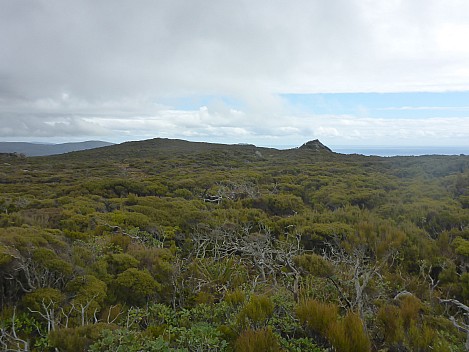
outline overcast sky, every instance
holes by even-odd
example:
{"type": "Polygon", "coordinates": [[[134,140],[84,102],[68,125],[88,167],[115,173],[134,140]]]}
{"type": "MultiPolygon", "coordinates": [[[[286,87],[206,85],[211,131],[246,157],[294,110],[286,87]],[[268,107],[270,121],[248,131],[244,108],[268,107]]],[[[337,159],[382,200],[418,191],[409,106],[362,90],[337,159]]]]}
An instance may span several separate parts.
{"type": "Polygon", "coordinates": [[[162,137],[229,143],[253,143],[257,145],[299,145],[308,140],[319,138],[324,144],[332,145],[469,145],[469,0],[267,0],[246,1],[136,0],[0,0],[0,141],[25,141],[58,142],[98,139],[114,142],[162,137]]]}

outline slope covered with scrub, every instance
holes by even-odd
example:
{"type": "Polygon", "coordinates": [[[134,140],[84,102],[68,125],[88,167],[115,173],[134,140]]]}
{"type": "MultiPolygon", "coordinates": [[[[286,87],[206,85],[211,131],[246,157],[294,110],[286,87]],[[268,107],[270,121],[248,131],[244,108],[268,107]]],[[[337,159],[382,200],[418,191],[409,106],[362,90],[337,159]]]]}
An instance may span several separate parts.
{"type": "Polygon", "coordinates": [[[48,157],[21,158],[14,155],[0,155],[0,345],[7,351],[63,351],[321,351],[332,347],[339,351],[465,351],[467,325],[464,314],[469,304],[469,156],[375,157],[336,154],[316,140],[295,149],[279,150],[246,145],[226,145],[155,139],[48,157]]]}

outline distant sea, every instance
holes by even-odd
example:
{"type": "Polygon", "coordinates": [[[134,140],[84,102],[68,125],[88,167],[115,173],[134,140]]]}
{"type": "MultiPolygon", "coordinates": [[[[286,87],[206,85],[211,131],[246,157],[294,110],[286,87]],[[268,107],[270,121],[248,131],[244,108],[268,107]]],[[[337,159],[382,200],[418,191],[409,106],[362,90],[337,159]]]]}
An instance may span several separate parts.
{"type": "MultiPolygon", "coordinates": [[[[396,156],[409,156],[432,155],[461,155],[459,154],[469,155],[469,146],[450,147],[444,146],[436,147],[438,146],[404,146],[400,147],[392,146],[336,146],[330,145],[329,147],[332,151],[343,154],[360,154],[369,156],[371,155],[387,157],[396,156]]],[[[277,146],[272,146],[273,148],[280,149],[286,149],[295,148],[295,146],[289,145],[281,145],[277,146]]]]}
{"type": "Polygon", "coordinates": [[[438,147],[434,146],[430,147],[411,147],[377,146],[349,146],[351,147],[344,146],[330,147],[334,152],[345,154],[355,154],[372,155],[388,157],[393,156],[409,156],[432,155],[461,155],[459,154],[469,155],[469,146],[453,147],[438,147]]]}

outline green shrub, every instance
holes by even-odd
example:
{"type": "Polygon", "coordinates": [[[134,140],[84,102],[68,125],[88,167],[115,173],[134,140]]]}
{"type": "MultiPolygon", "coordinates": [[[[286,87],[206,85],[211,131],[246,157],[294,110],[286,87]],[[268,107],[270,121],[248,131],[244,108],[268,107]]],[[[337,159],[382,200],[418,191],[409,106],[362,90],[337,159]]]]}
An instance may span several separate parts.
{"type": "Polygon", "coordinates": [[[193,198],[193,195],[191,191],[187,189],[183,188],[180,188],[174,191],[174,196],[186,199],[188,200],[193,198]]]}
{"type": "Polygon", "coordinates": [[[334,304],[329,303],[325,303],[315,300],[311,299],[303,302],[297,305],[296,310],[296,314],[302,324],[306,325],[309,329],[322,336],[325,337],[327,336],[327,332],[330,325],[337,320],[338,316],[338,306],[334,304]]]}
{"type": "Polygon", "coordinates": [[[108,265],[107,272],[114,275],[121,273],[130,268],[134,268],[138,266],[139,262],[136,258],[126,253],[113,253],[106,256],[105,258],[108,265]]]}
{"type": "Polygon", "coordinates": [[[384,337],[385,342],[389,345],[397,344],[402,341],[404,337],[403,324],[401,316],[399,307],[392,305],[385,305],[381,307],[377,314],[377,323],[380,334],[384,337]]]}
{"type": "Polygon", "coordinates": [[[155,281],[151,275],[146,271],[142,271],[135,268],[131,268],[118,275],[114,283],[116,290],[116,295],[118,299],[131,305],[141,306],[146,303],[149,297],[156,294],[161,285],[155,281]]]}
{"type": "Polygon", "coordinates": [[[103,330],[113,328],[108,324],[98,323],[96,324],[88,325],[75,328],[69,328],[52,331],[48,336],[50,346],[64,352],[69,352],[88,351],[88,349],[99,337],[103,330]]]}
{"type": "Polygon", "coordinates": [[[328,339],[338,352],[367,352],[371,350],[371,342],[364,328],[363,323],[359,316],[355,313],[349,311],[343,319],[333,322],[329,327],[327,333],[328,339]]]}
{"type": "Polygon", "coordinates": [[[270,329],[253,330],[249,329],[241,333],[238,337],[235,342],[234,347],[235,352],[276,352],[281,351],[281,349],[277,339],[273,333],[270,329]]]}
{"type": "Polygon", "coordinates": [[[170,348],[168,343],[161,337],[154,339],[148,338],[148,336],[144,336],[140,333],[127,330],[104,330],[100,339],[90,346],[89,351],[92,352],[143,352],[141,351],[150,352],[182,352],[186,350],[183,350],[170,348]]]}
{"type": "Polygon", "coordinates": [[[421,352],[427,352],[434,351],[433,345],[436,341],[437,337],[437,333],[431,327],[424,323],[421,327],[416,324],[412,324],[408,331],[408,339],[410,347],[412,351],[421,352]]]}
{"type": "Polygon", "coordinates": [[[301,268],[308,273],[317,276],[325,278],[332,276],[334,272],[334,268],[332,264],[321,256],[316,254],[304,254],[295,257],[294,260],[295,264],[301,268]]]}
{"type": "Polygon", "coordinates": [[[238,306],[245,302],[245,292],[240,289],[236,289],[236,290],[229,292],[226,293],[224,298],[225,302],[226,302],[232,306],[238,306]]]}
{"type": "Polygon", "coordinates": [[[412,323],[418,319],[419,313],[422,308],[422,302],[418,298],[413,295],[406,295],[400,299],[399,306],[400,304],[400,314],[402,318],[403,324],[406,329],[409,329],[412,323]]]}
{"type": "Polygon", "coordinates": [[[177,341],[178,348],[186,348],[192,352],[222,352],[227,350],[228,344],[226,341],[222,339],[222,333],[210,324],[204,323],[193,324],[189,329],[181,329],[177,341]]]}
{"type": "Polygon", "coordinates": [[[257,328],[265,325],[268,319],[272,316],[274,309],[274,305],[272,301],[268,296],[264,295],[253,295],[250,299],[241,310],[238,315],[238,324],[242,327],[247,327],[249,326],[257,328]]]}
{"type": "Polygon", "coordinates": [[[334,304],[321,302],[314,300],[307,300],[297,306],[296,313],[301,323],[305,325],[311,330],[323,338],[327,339],[332,346],[339,352],[354,352],[369,351],[371,348],[371,343],[364,329],[363,323],[358,315],[352,312],[348,312],[346,316],[342,319],[338,319],[338,306],[334,304]]]}
{"type": "Polygon", "coordinates": [[[469,240],[464,239],[461,237],[457,237],[453,242],[452,244],[455,248],[455,252],[460,255],[467,257],[469,257],[469,240]]]}

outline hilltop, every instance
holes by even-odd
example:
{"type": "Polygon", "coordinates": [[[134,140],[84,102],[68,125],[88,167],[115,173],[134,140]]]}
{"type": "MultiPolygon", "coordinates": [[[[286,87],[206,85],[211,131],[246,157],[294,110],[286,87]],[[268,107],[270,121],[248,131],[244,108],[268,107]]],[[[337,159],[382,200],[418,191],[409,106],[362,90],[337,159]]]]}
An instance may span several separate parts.
{"type": "MultiPolygon", "coordinates": [[[[221,157],[220,161],[232,161],[236,160],[253,161],[279,159],[291,157],[300,158],[333,158],[339,155],[333,152],[318,141],[313,141],[306,143],[301,147],[283,150],[279,149],[264,147],[260,147],[250,144],[226,144],[202,142],[194,142],[177,139],[156,138],[140,141],[131,141],[96,149],[87,150],[74,153],[66,157],[79,158],[94,158],[98,159],[107,158],[148,158],[152,159],[161,157],[192,156],[196,158],[199,156],[211,154],[211,159],[221,157]],[[323,146],[318,148],[309,147],[311,144],[323,146]]],[[[59,154],[57,157],[62,158],[59,154]]]]}
{"type": "Polygon", "coordinates": [[[316,151],[323,151],[332,152],[332,150],[324,145],[317,139],[310,141],[303,144],[300,148],[301,149],[308,149],[316,151]]]}

